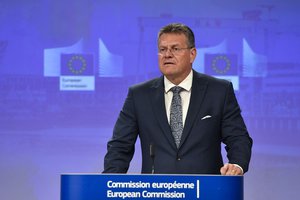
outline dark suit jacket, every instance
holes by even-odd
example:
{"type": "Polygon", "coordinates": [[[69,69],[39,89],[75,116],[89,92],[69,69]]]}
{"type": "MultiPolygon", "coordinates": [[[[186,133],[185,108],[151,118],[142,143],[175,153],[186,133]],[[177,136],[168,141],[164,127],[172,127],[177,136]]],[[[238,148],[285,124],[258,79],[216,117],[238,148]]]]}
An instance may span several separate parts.
{"type": "Polygon", "coordinates": [[[167,118],[164,97],[164,85],[163,76],[129,88],[129,92],[114,128],[112,137],[107,146],[108,150],[104,160],[104,173],[126,173],[134,153],[134,148],[137,137],[139,136],[141,142],[142,158],[142,173],[151,173],[153,161],[150,155],[150,145],[154,145],[154,165],[155,173],[188,174],[220,174],[220,169],[223,165],[221,150],[221,141],[226,145],[227,155],[229,162],[240,165],[246,173],[251,155],[252,140],[249,136],[246,127],[242,118],[240,108],[237,102],[231,82],[214,78],[194,71],[193,78],[190,102],[179,149],[177,148],[173,138],[167,118]],[[212,116],[204,119],[202,119],[208,115],[212,116]]]}

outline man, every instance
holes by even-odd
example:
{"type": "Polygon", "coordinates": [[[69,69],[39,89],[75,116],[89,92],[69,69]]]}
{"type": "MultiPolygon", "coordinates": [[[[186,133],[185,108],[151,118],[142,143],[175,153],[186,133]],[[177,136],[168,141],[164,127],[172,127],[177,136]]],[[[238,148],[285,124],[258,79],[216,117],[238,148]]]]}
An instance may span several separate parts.
{"type": "Polygon", "coordinates": [[[192,64],[196,56],[195,40],[192,30],[184,24],[169,24],[161,29],[158,35],[158,52],[159,68],[164,76],[130,87],[129,92],[114,128],[112,139],[108,142],[107,151],[104,162],[104,173],[126,173],[134,153],[134,147],[138,135],[141,141],[142,159],[142,173],[201,174],[241,175],[247,171],[251,155],[252,140],[249,136],[240,111],[232,86],[230,82],[198,73],[192,69],[192,64]],[[223,164],[221,152],[221,142],[225,143],[229,163],[223,164]]]}

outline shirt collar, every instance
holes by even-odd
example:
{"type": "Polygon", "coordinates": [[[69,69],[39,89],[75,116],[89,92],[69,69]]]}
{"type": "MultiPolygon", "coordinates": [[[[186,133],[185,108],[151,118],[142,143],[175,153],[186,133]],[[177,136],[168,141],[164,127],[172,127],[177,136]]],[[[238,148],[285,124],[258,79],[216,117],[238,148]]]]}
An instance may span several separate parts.
{"type": "MultiPolygon", "coordinates": [[[[189,91],[191,90],[193,77],[193,70],[191,70],[191,72],[189,74],[178,86],[182,87],[184,90],[189,91]]],[[[177,85],[174,84],[165,77],[167,76],[164,76],[164,83],[165,89],[165,93],[169,93],[167,92],[173,87],[177,85]]]]}

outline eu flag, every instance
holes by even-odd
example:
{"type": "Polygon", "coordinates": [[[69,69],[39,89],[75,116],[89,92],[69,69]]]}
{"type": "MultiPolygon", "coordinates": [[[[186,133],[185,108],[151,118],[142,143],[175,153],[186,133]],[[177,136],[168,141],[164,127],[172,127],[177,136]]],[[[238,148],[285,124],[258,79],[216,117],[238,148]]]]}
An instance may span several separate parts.
{"type": "Polygon", "coordinates": [[[93,56],[92,54],[61,54],[61,75],[70,76],[92,76],[94,75],[93,56]]]}
{"type": "Polygon", "coordinates": [[[237,59],[237,55],[233,54],[205,54],[205,73],[211,75],[219,76],[226,75],[237,75],[238,73],[237,59]]]}

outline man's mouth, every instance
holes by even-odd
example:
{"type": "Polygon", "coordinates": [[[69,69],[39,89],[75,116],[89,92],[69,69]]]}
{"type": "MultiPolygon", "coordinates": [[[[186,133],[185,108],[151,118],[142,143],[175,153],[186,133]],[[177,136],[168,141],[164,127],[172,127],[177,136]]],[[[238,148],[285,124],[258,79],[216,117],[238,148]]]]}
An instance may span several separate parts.
{"type": "Polygon", "coordinates": [[[167,61],[169,62],[164,62],[164,65],[174,65],[174,62],[173,62],[167,61]]]}

